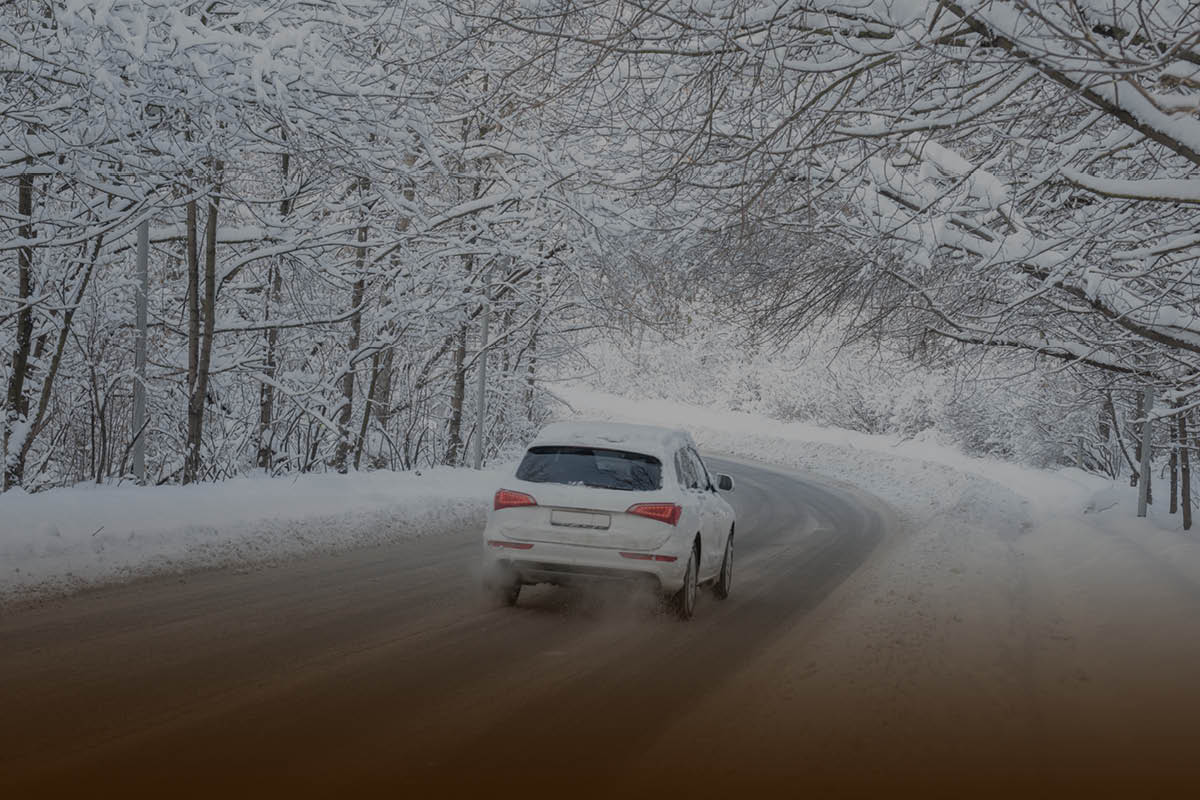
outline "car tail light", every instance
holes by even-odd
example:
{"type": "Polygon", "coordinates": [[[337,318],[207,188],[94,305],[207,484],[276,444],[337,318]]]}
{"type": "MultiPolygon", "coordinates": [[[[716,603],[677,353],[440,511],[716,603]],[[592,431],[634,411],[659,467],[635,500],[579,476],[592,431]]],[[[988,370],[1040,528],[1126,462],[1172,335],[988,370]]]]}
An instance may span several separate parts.
{"type": "Polygon", "coordinates": [[[505,508],[531,506],[537,506],[536,500],[530,495],[523,493],[505,489],[501,489],[496,492],[494,499],[494,510],[499,510],[505,508]]]}
{"type": "Polygon", "coordinates": [[[517,549],[522,550],[527,550],[533,547],[533,543],[521,542],[514,542],[498,540],[488,540],[488,544],[492,547],[517,549]]]}
{"type": "Polygon", "coordinates": [[[642,503],[634,505],[627,509],[627,513],[642,516],[672,525],[677,524],[682,512],[681,506],[671,503],[642,503]]]}
{"type": "Polygon", "coordinates": [[[647,553],[629,552],[620,552],[619,554],[623,557],[636,560],[650,560],[662,562],[673,562],[677,560],[676,556],[659,555],[647,553]]]}

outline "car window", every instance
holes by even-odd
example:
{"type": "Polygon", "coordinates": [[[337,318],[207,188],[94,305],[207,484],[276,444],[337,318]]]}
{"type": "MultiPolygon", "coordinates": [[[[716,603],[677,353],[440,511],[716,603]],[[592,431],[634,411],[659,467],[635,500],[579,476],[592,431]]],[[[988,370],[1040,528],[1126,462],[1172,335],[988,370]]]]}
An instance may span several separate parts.
{"type": "Polygon", "coordinates": [[[587,486],[597,488],[636,491],[651,491],[661,488],[661,462],[653,456],[617,450],[572,446],[540,446],[529,449],[517,470],[517,478],[524,481],[587,486]]]}
{"type": "Polygon", "coordinates": [[[683,487],[692,489],[699,488],[700,484],[700,477],[693,462],[686,449],[680,449],[676,454],[676,466],[680,483],[683,487]]]}
{"type": "Polygon", "coordinates": [[[698,453],[693,449],[689,447],[686,451],[689,459],[693,465],[693,470],[697,477],[697,481],[696,488],[707,490],[711,484],[711,479],[698,453]]]}

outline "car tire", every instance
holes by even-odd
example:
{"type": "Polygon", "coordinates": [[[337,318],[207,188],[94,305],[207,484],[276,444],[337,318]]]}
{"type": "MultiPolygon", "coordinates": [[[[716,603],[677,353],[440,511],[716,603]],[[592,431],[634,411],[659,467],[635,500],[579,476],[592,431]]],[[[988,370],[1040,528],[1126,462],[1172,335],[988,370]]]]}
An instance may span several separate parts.
{"type": "Polygon", "coordinates": [[[714,595],[719,599],[725,599],[729,596],[732,585],[733,551],[734,534],[731,530],[727,540],[719,575],[713,586],[714,595]]]}
{"type": "Polygon", "coordinates": [[[682,620],[690,620],[694,614],[698,591],[698,552],[693,546],[685,571],[684,584],[672,598],[672,605],[676,616],[682,620]]]}

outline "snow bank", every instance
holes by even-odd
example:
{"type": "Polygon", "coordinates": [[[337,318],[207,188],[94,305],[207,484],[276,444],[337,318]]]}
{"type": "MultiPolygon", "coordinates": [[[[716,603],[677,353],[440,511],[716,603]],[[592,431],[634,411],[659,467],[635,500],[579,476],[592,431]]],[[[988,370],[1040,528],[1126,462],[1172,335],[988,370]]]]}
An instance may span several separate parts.
{"type": "Polygon", "coordinates": [[[931,439],[905,439],[891,435],[877,435],[809,424],[777,421],[763,416],[702,408],[667,400],[618,397],[578,385],[568,385],[556,391],[576,416],[687,428],[704,449],[801,469],[871,491],[911,518],[922,509],[967,517],[991,514],[994,533],[1054,532],[1065,538],[1094,532],[1092,550],[1098,549],[1101,536],[1122,553],[1112,557],[1115,570],[1132,548],[1162,560],[1200,584],[1200,537],[1182,532],[1180,516],[1167,514],[1166,481],[1155,480],[1158,501],[1145,519],[1135,518],[1136,494],[1124,481],[1114,481],[1073,468],[1040,469],[988,457],[975,457],[931,439]]]}
{"type": "Polygon", "coordinates": [[[1037,516],[1077,516],[1096,504],[1093,497],[1106,493],[1118,499],[1133,494],[1117,492],[1112,481],[1074,469],[1043,470],[994,459],[969,456],[958,449],[930,439],[907,439],[793,422],[782,422],[758,415],[702,408],[672,401],[641,398],[634,400],[571,384],[556,391],[577,416],[678,427],[689,430],[704,449],[810,471],[859,486],[895,503],[934,505],[957,502],[962,478],[973,477],[999,484],[1036,509],[1037,516]],[[931,467],[941,475],[946,472],[955,485],[947,485],[929,477],[931,467]]]}
{"type": "Polygon", "coordinates": [[[486,503],[503,473],[511,473],[511,465],[482,471],[442,468],[421,472],[306,475],[293,478],[246,477],[220,483],[185,486],[139,487],[80,486],[30,494],[16,490],[0,495],[0,602],[18,595],[58,593],[93,584],[120,581],[144,575],[226,565],[269,562],[284,557],[337,550],[482,525],[486,503]]]}
{"type": "Polygon", "coordinates": [[[1180,535],[1180,517],[1166,514],[1166,482],[1159,480],[1154,485],[1160,501],[1145,520],[1135,519],[1136,493],[1123,481],[1115,481],[1074,468],[1040,469],[994,458],[968,455],[959,448],[937,442],[935,432],[914,438],[864,433],[797,422],[783,422],[759,415],[704,408],[673,401],[647,398],[629,399],[575,384],[555,390],[574,416],[686,428],[704,449],[805,470],[859,486],[903,507],[914,505],[941,506],[961,504],[962,481],[977,479],[992,483],[1015,496],[1018,503],[1029,508],[1017,522],[1022,525],[1036,518],[1043,525],[1052,520],[1071,520],[1114,532],[1137,533],[1169,549],[1192,540],[1180,535]]]}

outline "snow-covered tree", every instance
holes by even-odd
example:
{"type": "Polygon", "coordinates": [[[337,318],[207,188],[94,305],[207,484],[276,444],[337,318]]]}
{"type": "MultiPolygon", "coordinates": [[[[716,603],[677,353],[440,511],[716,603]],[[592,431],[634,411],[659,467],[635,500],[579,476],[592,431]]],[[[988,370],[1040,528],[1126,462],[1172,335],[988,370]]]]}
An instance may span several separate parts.
{"type": "Polygon", "coordinates": [[[1200,152],[1200,8],[1190,2],[981,0],[955,3],[876,0],[778,3],[665,1],[650,3],[533,3],[519,12],[499,3],[491,16],[498,23],[555,40],[594,100],[590,112],[632,128],[631,141],[643,154],[641,172],[613,180],[680,205],[681,217],[701,215],[702,226],[757,234],[763,227],[788,228],[840,241],[863,256],[857,271],[837,277],[871,286],[879,272],[925,311],[925,330],[961,341],[1015,347],[1172,385],[1195,387],[1200,344],[1194,276],[1200,244],[1193,231],[1200,152]]]}
{"type": "Polygon", "coordinates": [[[150,220],[151,261],[148,449],[153,481],[220,478],[254,465],[267,470],[402,466],[460,459],[469,437],[485,435],[491,453],[541,414],[535,362],[558,347],[557,331],[580,324],[572,314],[574,278],[561,260],[581,216],[569,189],[582,182],[577,169],[538,128],[537,90],[511,74],[521,56],[481,35],[454,5],[351,0],[333,3],[96,0],[80,2],[17,2],[0,6],[4,69],[0,74],[0,251],[17,256],[0,261],[0,347],[5,354],[4,487],[124,477],[131,441],[134,229],[150,220]],[[486,296],[493,318],[489,391],[526,409],[514,414],[507,403],[493,403],[494,427],[480,433],[464,422],[486,296]]]}

